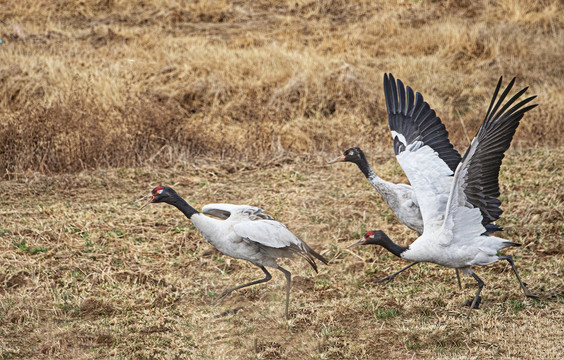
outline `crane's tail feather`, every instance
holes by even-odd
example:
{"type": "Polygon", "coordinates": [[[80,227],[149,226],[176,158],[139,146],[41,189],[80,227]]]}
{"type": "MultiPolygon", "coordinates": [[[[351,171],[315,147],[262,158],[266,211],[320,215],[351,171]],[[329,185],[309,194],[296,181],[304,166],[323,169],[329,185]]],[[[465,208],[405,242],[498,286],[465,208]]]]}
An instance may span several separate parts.
{"type": "Polygon", "coordinates": [[[318,272],[318,268],[314,258],[316,258],[322,262],[327,265],[329,261],[309,247],[306,243],[302,242],[299,246],[290,246],[289,249],[292,253],[297,255],[301,257],[309,263],[316,272],[318,272]]]}
{"type": "Polygon", "coordinates": [[[316,258],[322,262],[326,265],[328,265],[328,260],[326,259],[321,255],[310,248],[309,250],[309,254],[314,256],[316,258]]]}
{"type": "Polygon", "coordinates": [[[317,265],[314,260],[309,254],[301,253],[300,252],[300,256],[306,260],[312,267],[315,271],[317,273],[318,273],[318,269],[317,265]]]}
{"type": "Polygon", "coordinates": [[[511,241],[505,241],[503,242],[504,248],[507,247],[515,246],[516,247],[522,246],[522,244],[511,241]]]}
{"type": "Polygon", "coordinates": [[[304,243],[306,249],[306,253],[302,253],[304,257],[307,260],[317,273],[318,271],[317,266],[313,258],[314,257],[321,261],[322,262],[326,265],[328,264],[328,260],[326,260],[323,256],[316,252],[312,249],[306,244],[304,243]]]}

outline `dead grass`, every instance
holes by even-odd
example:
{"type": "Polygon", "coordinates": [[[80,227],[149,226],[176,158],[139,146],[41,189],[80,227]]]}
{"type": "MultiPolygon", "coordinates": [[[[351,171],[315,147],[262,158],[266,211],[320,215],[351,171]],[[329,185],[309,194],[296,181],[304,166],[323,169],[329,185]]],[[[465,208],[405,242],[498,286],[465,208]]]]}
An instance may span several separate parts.
{"type": "Polygon", "coordinates": [[[2,57],[0,64],[0,170],[4,177],[28,171],[58,172],[117,166],[134,166],[188,161],[199,153],[222,158],[255,159],[290,152],[328,152],[353,144],[380,151],[388,140],[381,84],[383,72],[391,72],[424,94],[447,125],[454,142],[462,147],[480,123],[498,76],[518,77],[518,86],[529,86],[541,105],[528,115],[515,140],[520,146],[560,146],[563,135],[564,41],[564,12],[560,0],[409,2],[325,0],[321,1],[203,1],[189,2],[174,0],[128,1],[121,0],[77,1],[22,1],[4,7],[0,30],[2,57]]]}
{"type": "MultiPolygon", "coordinates": [[[[266,162],[198,159],[196,163],[169,168],[121,168],[110,170],[83,171],[75,175],[43,175],[36,173],[0,183],[0,222],[0,359],[50,359],[299,358],[504,358],[549,359],[562,357],[563,316],[563,227],[564,199],[561,194],[563,154],[562,150],[511,150],[504,162],[501,177],[504,237],[523,243],[522,247],[511,251],[524,280],[543,297],[539,301],[524,298],[507,263],[499,263],[477,269],[485,283],[483,309],[474,312],[471,321],[465,321],[465,310],[458,305],[475,294],[474,280],[463,277],[465,288],[460,294],[453,271],[429,264],[414,267],[387,286],[369,282],[406,264],[379,248],[365,247],[351,252],[344,247],[368,229],[382,228],[401,243],[410,243],[416,236],[399,223],[353,164],[325,165],[325,156],[286,156],[266,162]],[[253,203],[262,207],[332,261],[316,275],[303,261],[290,261],[285,264],[294,274],[289,321],[283,321],[283,277],[275,273],[272,282],[237,292],[215,306],[212,299],[226,287],[261,277],[260,271],[248,263],[223,256],[206,244],[181,214],[169,206],[153,205],[139,212],[133,201],[158,184],[172,185],[197,208],[211,202],[253,203]]],[[[389,152],[367,152],[370,162],[384,178],[399,182],[405,179],[389,152]]]]}
{"type": "Polygon", "coordinates": [[[552,359],[564,357],[563,243],[562,145],[564,117],[564,10],[561,1],[383,1],[307,0],[248,1],[116,0],[82,1],[26,0],[3,3],[0,29],[0,194],[0,359],[57,359],[310,358],[314,359],[423,358],[497,358],[552,359]],[[391,72],[422,93],[444,121],[457,148],[463,150],[481,122],[498,76],[518,77],[517,86],[530,86],[540,105],[525,116],[503,166],[501,176],[504,236],[524,245],[511,251],[524,280],[543,297],[539,301],[524,298],[505,262],[478,269],[485,283],[483,308],[466,321],[460,303],[474,295],[474,280],[466,278],[463,293],[458,292],[454,271],[427,264],[412,268],[391,284],[379,285],[370,282],[405,265],[380,249],[366,247],[350,252],[344,246],[367,230],[381,228],[403,244],[414,240],[352,164],[327,167],[324,161],[351,146],[361,146],[381,176],[395,182],[406,182],[392,155],[381,86],[383,72],[391,72]],[[133,201],[158,184],[173,185],[196,209],[210,202],[250,203],[264,208],[332,261],[316,275],[300,260],[286,263],[294,275],[289,321],[283,321],[283,279],[276,273],[272,282],[235,293],[217,305],[211,304],[220,290],[262,276],[251,264],[222,256],[203,241],[188,221],[172,207],[154,205],[139,212],[133,201]]]}

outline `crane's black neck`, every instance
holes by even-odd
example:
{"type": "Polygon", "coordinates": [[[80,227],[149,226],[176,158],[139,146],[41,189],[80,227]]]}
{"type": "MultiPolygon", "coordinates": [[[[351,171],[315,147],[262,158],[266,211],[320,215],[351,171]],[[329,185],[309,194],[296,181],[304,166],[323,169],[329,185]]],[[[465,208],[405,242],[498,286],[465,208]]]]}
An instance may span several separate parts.
{"type": "Polygon", "coordinates": [[[176,207],[177,208],[189,219],[195,214],[199,213],[198,211],[191,206],[182,198],[177,194],[170,199],[167,199],[167,203],[176,207]]]}
{"type": "Polygon", "coordinates": [[[375,237],[367,242],[367,244],[373,244],[380,245],[390,252],[396,256],[401,257],[404,252],[409,249],[409,246],[402,246],[395,243],[382,231],[377,231],[375,237]]]}
{"type": "Polygon", "coordinates": [[[364,155],[363,154],[359,160],[355,162],[366,178],[369,178],[375,175],[364,155]]]}

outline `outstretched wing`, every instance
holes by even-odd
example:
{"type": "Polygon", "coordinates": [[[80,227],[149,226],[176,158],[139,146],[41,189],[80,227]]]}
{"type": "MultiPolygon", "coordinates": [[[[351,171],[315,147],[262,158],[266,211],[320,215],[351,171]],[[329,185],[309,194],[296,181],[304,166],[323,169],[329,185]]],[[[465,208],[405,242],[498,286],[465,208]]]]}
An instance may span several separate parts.
{"type": "Polygon", "coordinates": [[[502,83],[502,78],[500,78],[484,121],[466,152],[455,174],[454,182],[447,207],[445,218],[445,226],[453,229],[454,236],[462,241],[469,236],[484,233],[485,229],[490,229],[502,213],[498,181],[500,167],[505,152],[509,147],[520,121],[526,112],[537,106],[536,104],[525,106],[537,96],[529,97],[511,107],[528,88],[522,89],[502,106],[504,101],[514,84],[516,78],[513,78],[496,103],[496,99],[502,83]]]}
{"type": "Polygon", "coordinates": [[[247,205],[237,205],[231,204],[220,203],[216,204],[210,204],[206,205],[202,208],[202,212],[209,215],[223,219],[226,219],[233,215],[245,217],[251,220],[273,220],[273,217],[267,214],[260,208],[247,205]]]}
{"type": "Polygon", "coordinates": [[[425,226],[434,221],[442,221],[455,170],[460,161],[461,157],[450,142],[446,129],[439,118],[420,93],[415,94],[409,86],[406,88],[399,78],[396,82],[392,74],[384,74],[384,89],[390,129],[394,140],[394,150],[398,161],[408,178],[413,188],[417,198],[425,226]]]}

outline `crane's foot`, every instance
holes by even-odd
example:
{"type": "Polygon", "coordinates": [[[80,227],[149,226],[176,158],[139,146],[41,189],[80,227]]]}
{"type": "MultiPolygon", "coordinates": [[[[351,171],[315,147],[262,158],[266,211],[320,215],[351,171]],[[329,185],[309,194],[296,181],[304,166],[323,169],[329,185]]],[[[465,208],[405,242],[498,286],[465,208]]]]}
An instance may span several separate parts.
{"type": "Polygon", "coordinates": [[[371,281],[374,283],[388,283],[393,280],[396,276],[398,274],[392,274],[385,277],[371,281]]]}
{"type": "Polygon", "coordinates": [[[524,282],[523,281],[520,285],[526,297],[538,299],[540,298],[539,296],[528,289],[528,284],[524,282]]]}
{"type": "Polygon", "coordinates": [[[525,286],[523,289],[525,296],[531,298],[539,299],[539,295],[536,294],[532,292],[525,286]]]}
{"type": "Polygon", "coordinates": [[[231,314],[235,315],[238,311],[242,310],[243,308],[244,307],[240,306],[233,309],[227,310],[216,316],[216,318],[223,317],[231,314]]]}
{"type": "MultiPolygon", "coordinates": [[[[482,300],[481,296],[478,296],[474,305],[470,310],[473,309],[479,309],[479,305],[480,305],[482,300]]],[[[462,303],[461,306],[468,307],[472,306],[472,303],[474,299],[469,299],[462,303]]]]}
{"type": "Polygon", "coordinates": [[[380,279],[375,280],[371,281],[375,283],[379,283],[383,282],[387,283],[393,280],[397,275],[406,270],[414,265],[418,263],[419,262],[414,262],[393,273],[387,276],[380,279]]]}
{"type": "Polygon", "coordinates": [[[232,292],[233,292],[233,289],[226,289],[212,302],[215,303],[221,300],[227,296],[232,292]]]}

